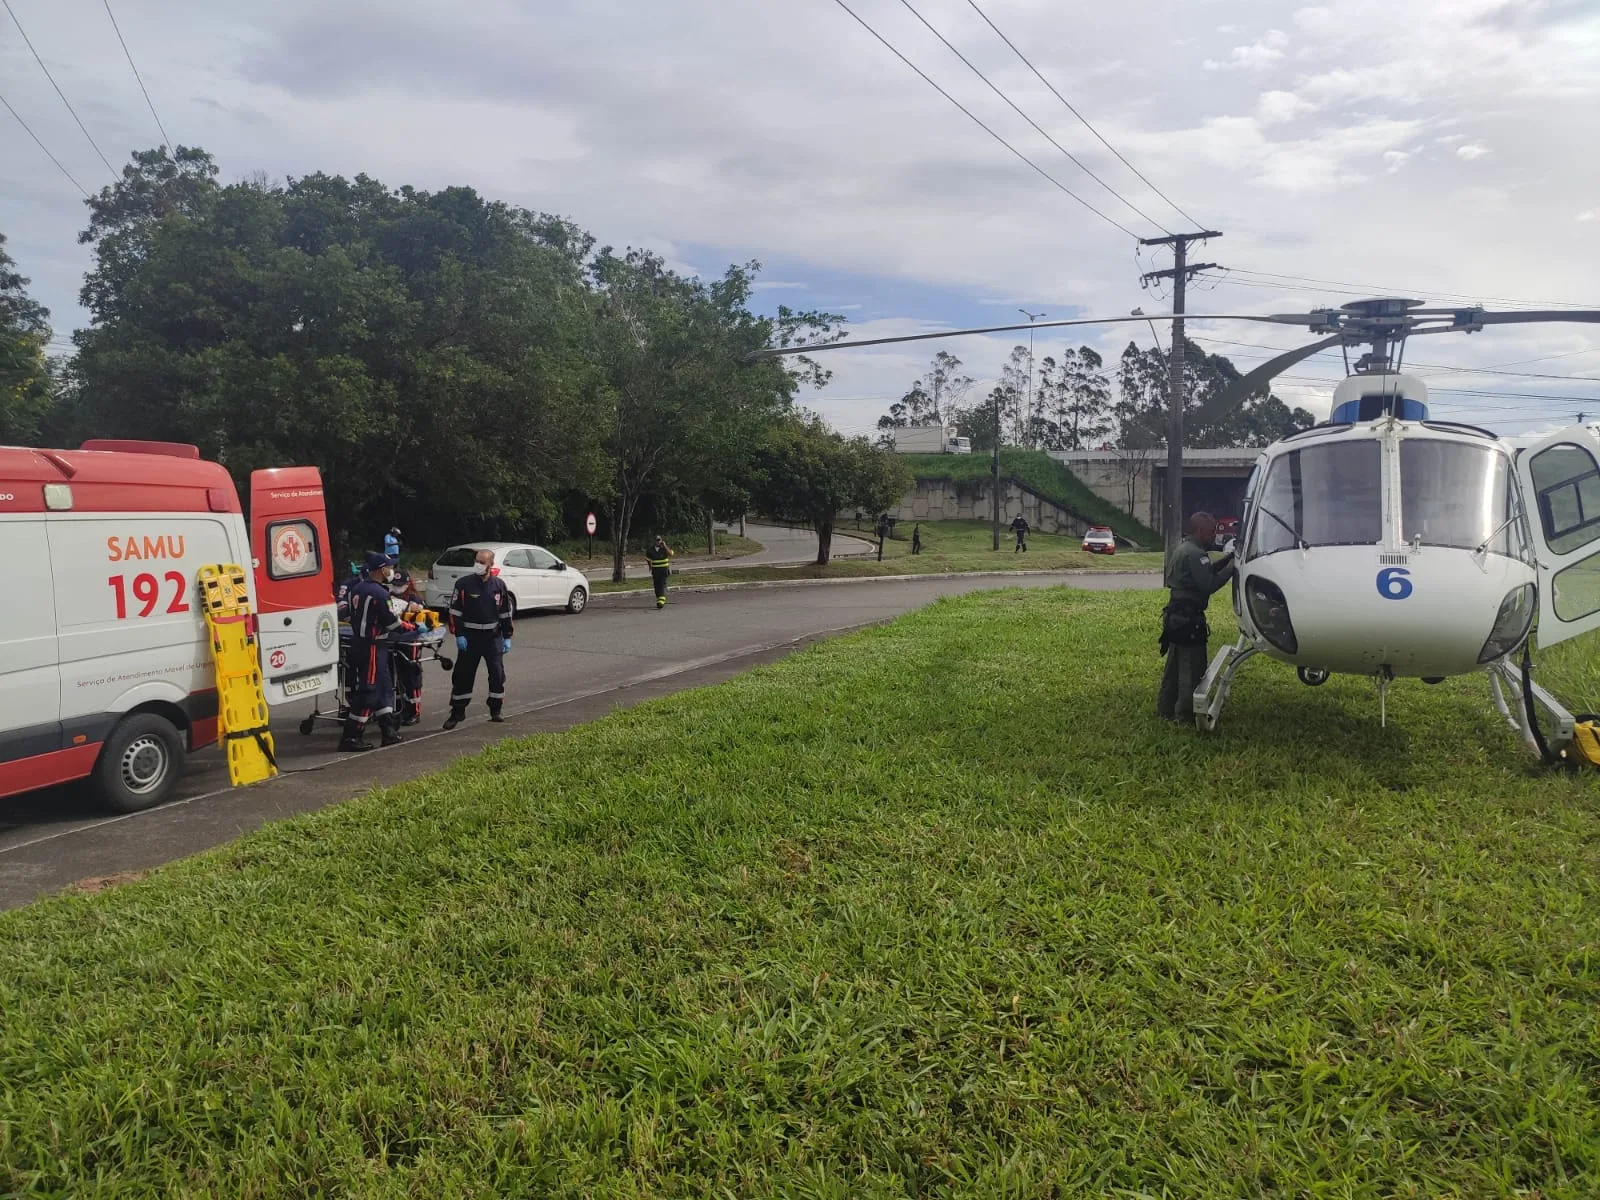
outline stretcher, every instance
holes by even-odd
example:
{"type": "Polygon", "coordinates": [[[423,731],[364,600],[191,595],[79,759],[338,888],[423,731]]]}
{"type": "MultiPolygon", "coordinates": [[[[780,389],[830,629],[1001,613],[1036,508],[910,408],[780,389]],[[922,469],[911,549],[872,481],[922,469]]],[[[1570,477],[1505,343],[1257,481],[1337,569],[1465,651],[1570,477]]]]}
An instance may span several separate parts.
{"type": "Polygon", "coordinates": [[[218,698],[218,735],[224,747],[231,785],[236,786],[262,781],[278,773],[262,684],[256,622],[250,603],[245,571],[236,564],[214,564],[200,567],[197,581],[211,645],[218,698]]]}
{"type": "MultiPolygon", "coordinates": [[[[420,702],[403,693],[401,683],[405,667],[436,660],[446,672],[453,668],[455,661],[439,652],[448,634],[443,625],[419,625],[412,631],[397,630],[384,640],[390,659],[391,675],[395,683],[397,712],[402,724],[414,724],[421,714],[420,702]]],[[[337,686],[334,693],[334,708],[325,711],[321,707],[321,696],[314,698],[313,711],[300,722],[299,730],[302,735],[311,735],[319,721],[342,726],[348,715],[347,659],[352,635],[348,622],[339,626],[340,650],[337,686]]]]}

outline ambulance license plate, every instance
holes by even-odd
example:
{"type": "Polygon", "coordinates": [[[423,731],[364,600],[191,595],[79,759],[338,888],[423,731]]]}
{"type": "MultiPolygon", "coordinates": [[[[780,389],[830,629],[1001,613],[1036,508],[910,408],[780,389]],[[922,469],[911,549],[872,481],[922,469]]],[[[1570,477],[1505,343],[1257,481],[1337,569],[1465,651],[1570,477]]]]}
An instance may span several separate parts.
{"type": "Polygon", "coordinates": [[[324,677],[321,673],[285,679],[281,681],[280,685],[285,696],[292,696],[311,693],[321,690],[324,677]]]}

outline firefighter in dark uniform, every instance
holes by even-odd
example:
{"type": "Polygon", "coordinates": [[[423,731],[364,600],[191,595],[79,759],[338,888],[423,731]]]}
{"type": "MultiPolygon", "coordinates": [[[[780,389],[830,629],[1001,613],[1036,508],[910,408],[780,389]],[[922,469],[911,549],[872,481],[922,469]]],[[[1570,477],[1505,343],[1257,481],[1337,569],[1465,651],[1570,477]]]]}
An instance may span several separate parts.
{"type": "Polygon", "coordinates": [[[1028,548],[1026,542],[1027,535],[1030,531],[1030,527],[1025,517],[1019,513],[1010,524],[1010,528],[1015,535],[1016,541],[1014,548],[1014,553],[1019,551],[1026,552],[1028,548]]]}
{"type": "Polygon", "coordinates": [[[1209,513],[1197,512],[1189,518],[1186,535],[1166,557],[1163,583],[1169,590],[1169,602],[1164,610],[1160,647],[1167,656],[1156,707],[1160,717],[1180,723],[1194,722],[1194,691],[1204,676],[1208,663],[1206,609],[1211,595],[1227,584],[1234,572],[1232,551],[1213,564],[1207,552],[1216,537],[1216,521],[1209,513]]]}
{"type": "Polygon", "coordinates": [[[401,742],[394,707],[394,690],[389,660],[388,634],[405,625],[391,610],[388,583],[394,569],[388,556],[373,552],[367,556],[360,581],[348,591],[347,600],[351,636],[346,662],[348,713],[340,750],[363,751],[374,748],[363,740],[367,723],[375,718],[381,730],[383,747],[401,742]]]}
{"type": "Polygon", "coordinates": [[[502,709],[505,691],[504,655],[510,651],[514,628],[511,596],[503,580],[489,573],[493,562],[493,550],[480,550],[471,573],[460,578],[452,595],[448,617],[450,630],[455,636],[459,653],[453,675],[450,715],[443,725],[446,730],[455,728],[463,719],[472,698],[479,662],[487,664],[488,682],[487,706],[491,722],[503,722],[502,709]]]}
{"type": "Polygon", "coordinates": [[[661,610],[665,605],[673,552],[667,545],[662,537],[657,535],[647,553],[647,562],[651,572],[657,610],[661,610]]]}

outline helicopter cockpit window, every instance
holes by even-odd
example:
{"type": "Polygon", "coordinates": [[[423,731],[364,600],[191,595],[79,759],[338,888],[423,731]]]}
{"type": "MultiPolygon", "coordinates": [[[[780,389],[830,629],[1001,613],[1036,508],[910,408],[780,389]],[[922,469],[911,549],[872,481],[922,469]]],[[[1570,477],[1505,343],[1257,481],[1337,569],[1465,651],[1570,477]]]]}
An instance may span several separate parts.
{"type": "Polygon", "coordinates": [[[1565,443],[1549,447],[1533,457],[1529,467],[1542,531],[1550,549],[1556,553],[1565,554],[1600,538],[1600,468],[1590,450],[1575,444],[1565,443]]]}
{"type": "Polygon", "coordinates": [[[1509,461],[1503,453],[1493,448],[1443,440],[1407,438],[1400,445],[1402,539],[1410,543],[1420,538],[1420,545],[1476,549],[1488,542],[1487,550],[1500,554],[1512,554],[1512,498],[1509,461]]]}
{"type": "Polygon", "coordinates": [[[1255,500],[1251,557],[1300,547],[1379,543],[1382,539],[1382,476],[1380,444],[1376,439],[1366,438],[1355,441],[1313,446],[1284,453],[1271,462],[1265,482],[1255,500]]]}

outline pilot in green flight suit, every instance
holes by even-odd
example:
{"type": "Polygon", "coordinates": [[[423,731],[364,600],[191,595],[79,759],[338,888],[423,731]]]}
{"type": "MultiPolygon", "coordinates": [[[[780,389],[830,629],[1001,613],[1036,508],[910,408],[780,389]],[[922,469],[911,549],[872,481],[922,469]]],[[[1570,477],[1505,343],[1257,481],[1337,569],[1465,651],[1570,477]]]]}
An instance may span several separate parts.
{"type": "Polygon", "coordinates": [[[1193,692],[1204,676],[1208,662],[1208,632],[1204,614],[1211,595],[1233,578],[1234,568],[1231,551],[1213,565],[1206,550],[1214,544],[1217,524],[1211,513],[1199,512],[1190,515],[1186,535],[1167,556],[1164,569],[1164,584],[1171,594],[1164,613],[1160,646],[1167,656],[1156,707],[1159,717],[1178,722],[1194,721],[1193,692]]]}

